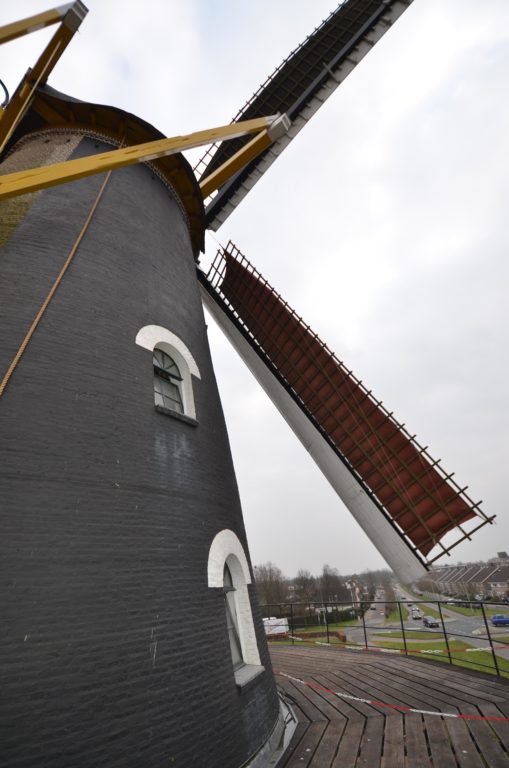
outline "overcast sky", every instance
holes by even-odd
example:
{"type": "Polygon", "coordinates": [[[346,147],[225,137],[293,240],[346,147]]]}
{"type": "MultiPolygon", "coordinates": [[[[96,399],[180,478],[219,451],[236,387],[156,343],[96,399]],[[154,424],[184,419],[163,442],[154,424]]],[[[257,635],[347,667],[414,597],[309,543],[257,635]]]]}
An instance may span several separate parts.
{"type": "MultiPolygon", "coordinates": [[[[499,0],[416,0],[327,102],[215,235],[223,245],[231,238],[258,269],[365,384],[456,478],[498,523],[484,528],[443,562],[487,558],[509,548],[509,524],[505,487],[509,458],[508,325],[509,89],[509,1],[499,0]]],[[[90,13],[48,82],[56,88],[84,100],[115,105],[139,115],[169,136],[227,123],[287,54],[335,8],[323,0],[158,0],[141,5],[127,0],[87,0],[90,13]]],[[[211,320],[209,334],[231,442],[253,562],[274,561],[290,577],[301,567],[317,573],[326,562],[344,574],[384,566],[384,562],[211,320]]],[[[53,32],[45,30],[0,47],[0,75],[11,91],[53,32]]],[[[18,0],[0,5],[0,25],[51,6],[38,0],[18,0]]],[[[216,242],[209,236],[204,264],[215,253],[216,242]]]]}

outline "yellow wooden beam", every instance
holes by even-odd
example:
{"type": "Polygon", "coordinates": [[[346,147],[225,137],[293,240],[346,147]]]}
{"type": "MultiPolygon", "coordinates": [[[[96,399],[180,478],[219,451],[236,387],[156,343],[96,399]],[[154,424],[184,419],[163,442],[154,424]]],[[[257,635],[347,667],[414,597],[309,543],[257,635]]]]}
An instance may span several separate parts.
{"type": "Polygon", "coordinates": [[[87,12],[85,7],[79,0],[63,8],[65,12],[60,25],[36,63],[33,69],[29,70],[20,83],[0,118],[0,153],[2,152],[15,129],[26,112],[32,100],[37,87],[45,83],[52,70],[77,30],[87,12]]]}
{"type": "Polygon", "coordinates": [[[197,132],[187,135],[161,139],[47,166],[41,167],[0,176],[0,200],[80,179],[92,175],[130,165],[139,162],[146,162],[189,149],[227,139],[231,139],[266,130],[274,121],[273,117],[263,117],[197,132]]]}
{"type": "Polygon", "coordinates": [[[204,199],[230,179],[237,171],[241,170],[244,166],[272,144],[272,140],[269,136],[268,131],[264,130],[254,138],[200,183],[200,189],[204,199]]]}
{"type": "Polygon", "coordinates": [[[233,176],[272,144],[274,140],[284,134],[290,126],[290,121],[286,114],[277,116],[273,119],[270,126],[256,136],[236,153],[202,181],[199,186],[204,199],[225,183],[233,176]]]}
{"type": "Polygon", "coordinates": [[[69,4],[52,9],[0,27],[0,44],[8,42],[46,27],[62,21],[67,13],[75,3],[67,3],[69,4]]]}

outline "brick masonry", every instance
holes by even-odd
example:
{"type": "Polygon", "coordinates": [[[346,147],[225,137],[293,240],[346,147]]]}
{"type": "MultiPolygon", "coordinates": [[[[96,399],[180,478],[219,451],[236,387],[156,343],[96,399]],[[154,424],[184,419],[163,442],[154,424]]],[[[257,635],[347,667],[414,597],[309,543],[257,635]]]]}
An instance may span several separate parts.
{"type": "MultiPolygon", "coordinates": [[[[268,737],[278,715],[277,697],[253,586],[249,587],[263,673],[241,690],[235,684],[228,641],[222,589],[207,587],[207,561],[210,546],[217,532],[230,528],[248,550],[226,429],[211,361],[187,228],[178,205],[148,167],[138,166],[115,172],[73,262],[0,401],[0,543],[2,570],[0,645],[0,765],[28,768],[155,767],[169,766],[238,768],[268,737]],[[193,379],[197,427],[159,413],[154,409],[151,352],[135,344],[137,331],[149,324],[165,326],[184,341],[198,364],[202,380],[193,379]]],[[[82,227],[103,178],[94,177],[37,194],[0,253],[0,371],[3,375],[82,227]]],[[[73,157],[108,148],[83,138],[73,157]]]]}

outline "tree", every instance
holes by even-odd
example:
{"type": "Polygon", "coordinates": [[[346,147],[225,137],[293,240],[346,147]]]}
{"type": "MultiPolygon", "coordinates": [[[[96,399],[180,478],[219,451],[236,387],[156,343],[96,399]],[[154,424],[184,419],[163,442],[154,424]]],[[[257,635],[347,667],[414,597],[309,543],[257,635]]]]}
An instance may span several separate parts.
{"type": "Polygon", "coordinates": [[[296,599],[299,601],[306,601],[310,602],[316,599],[317,588],[316,579],[310,572],[309,570],[304,569],[300,569],[293,581],[296,593],[296,599]]]}
{"type": "Polygon", "coordinates": [[[340,602],[349,600],[349,593],[342,578],[339,574],[336,568],[332,567],[325,563],[319,580],[320,584],[321,601],[326,602],[340,602]]]}
{"type": "Polygon", "coordinates": [[[391,581],[387,578],[382,581],[382,583],[385,595],[385,615],[387,618],[395,607],[396,597],[394,589],[391,581]]]}
{"type": "Polygon", "coordinates": [[[260,603],[268,605],[284,602],[287,598],[287,580],[280,569],[269,560],[268,562],[260,565],[254,566],[255,582],[256,588],[260,603]]]}

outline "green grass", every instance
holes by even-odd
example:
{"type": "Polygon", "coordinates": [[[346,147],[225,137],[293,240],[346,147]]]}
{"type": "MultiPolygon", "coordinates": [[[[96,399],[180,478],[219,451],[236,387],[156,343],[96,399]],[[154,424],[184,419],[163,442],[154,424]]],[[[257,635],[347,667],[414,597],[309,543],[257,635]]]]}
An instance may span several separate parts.
{"type": "Polygon", "coordinates": [[[405,591],[413,597],[415,603],[417,603],[417,607],[422,611],[423,615],[428,615],[434,618],[440,618],[440,614],[437,609],[427,605],[423,605],[425,604],[420,601],[429,601],[429,603],[434,604],[441,601],[435,601],[431,598],[427,598],[423,596],[420,596],[407,587],[405,585],[405,591]]]}
{"type": "Polygon", "coordinates": [[[357,618],[353,618],[351,619],[339,622],[333,624],[329,624],[329,629],[332,629],[346,627],[357,627],[358,625],[358,620],[357,618]]]}
{"type": "MultiPolygon", "coordinates": [[[[466,616],[476,616],[482,618],[482,610],[479,608],[469,608],[461,606],[447,604],[447,609],[466,616]]],[[[488,608],[485,604],[484,608],[486,616],[489,617],[500,613],[504,613],[504,610],[502,606],[498,606],[493,608],[488,608]]]]}
{"type": "MultiPolygon", "coordinates": [[[[435,630],[424,631],[414,630],[405,630],[405,636],[407,640],[418,639],[443,639],[443,633],[435,630]]],[[[403,638],[403,633],[400,631],[388,631],[381,633],[376,633],[376,636],[381,637],[403,638]]]]}
{"type": "MultiPolygon", "coordinates": [[[[294,633],[299,636],[299,640],[295,640],[295,644],[305,644],[318,642],[327,642],[327,627],[322,624],[318,624],[310,626],[300,626],[296,622],[294,626],[289,628],[289,634],[294,633]],[[311,637],[307,640],[301,636],[318,632],[323,633],[323,637],[311,637]]],[[[345,626],[350,626],[351,622],[336,622],[328,625],[330,635],[329,640],[330,644],[341,644],[344,642],[331,633],[345,626]]],[[[272,642],[276,644],[292,644],[291,638],[287,639],[283,639],[269,636],[267,638],[268,642],[272,642]]],[[[353,626],[358,626],[354,622],[353,626]]]]}
{"type": "Polygon", "coordinates": [[[405,592],[406,592],[411,595],[414,599],[418,601],[420,600],[427,599],[421,595],[419,595],[409,588],[410,587],[405,586],[404,588],[405,592]]]}
{"type": "MultiPolygon", "coordinates": [[[[381,640],[377,640],[375,644],[379,647],[383,647],[389,649],[404,650],[404,644],[401,642],[384,642],[381,640]]],[[[427,651],[442,650],[447,654],[447,648],[445,642],[438,640],[439,641],[427,643],[426,648],[427,651]]],[[[449,640],[449,646],[451,650],[462,650],[467,647],[471,647],[461,641],[455,640],[449,640]]]]}
{"type": "MultiPolygon", "coordinates": [[[[318,624],[310,626],[308,625],[299,625],[298,620],[294,620],[293,627],[293,631],[302,633],[317,632],[321,631],[326,632],[327,626],[323,624],[318,624]]],[[[346,627],[358,627],[359,625],[357,619],[352,619],[345,621],[337,622],[328,624],[329,631],[332,631],[346,627]]],[[[290,625],[290,632],[292,629],[290,625]]]]}
{"type": "MultiPolygon", "coordinates": [[[[463,653],[468,648],[474,647],[459,640],[449,640],[449,648],[451,652],[451,657],[453,665],[485,672],[491,674],[496,674],[496,671],[492,654],[488,651],[477,651],[473,653],[463,653]]],[[[441,654],[417,654],[409,653],[409,656],[418,655],[419,658],[444,662],[449,664],[449,659],[445,642],[426,643],[425,651],[441,651],[441,654]]],[[[509,677],[509,660],[504,659],[497,656],[497,663],[502,676],[509,677]]],[[[386,643],[380,640],[376,642],[377,647],[381,647],[391,649],[405,651],[404,644],[392,642],[386,643]]]]}
{"type": "MultiPolygon", "coordinates": [[[[317,632],[323,632],[323,637],[311,637],[307,641],[305,635],[311,632],[309,628],[307,633],[304,629],[295,629],[297,639],[293,643],[291,637],[287,638],[282,638],[267,636],[267,642],[276,645],[313,645],[316,643],[327,643],[327,633],[323,628],[314,631],[317,632]]],[[[344,642],[331,633],[329,636],[329,643],[332,645],[344,645],[344,642]]]]}
{"type": "MultiPolygon", "coordinates": [[[[397,605],[393,605],[388,616],[385,618],[384,625],[392,624],[395,622],[400,622],[400,613],[397,605]]],[[[408,620],[409,614],[409,609],[405,605],[401,604],[401,616],[404,621],[408,620]]]]}

